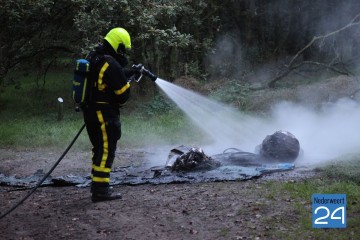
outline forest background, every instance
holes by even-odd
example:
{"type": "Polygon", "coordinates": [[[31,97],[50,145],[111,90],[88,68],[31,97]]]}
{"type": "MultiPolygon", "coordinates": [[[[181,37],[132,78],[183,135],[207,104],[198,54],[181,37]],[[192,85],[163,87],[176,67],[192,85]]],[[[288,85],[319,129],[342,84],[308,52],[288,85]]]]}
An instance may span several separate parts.
{"type": "MultiPolygon", "coordinates": [[[[357,108],[346,116],[332,118],[320,112],[322,106],[345,96],[360,101],[359,86],[360,0],[220,0],[184,0],[0,0],[0,173],[7,175],[28,175],[40,168],[46,172],[83,125],[81,114],[75,112],[71,96],[74,60],[85,56],[87,52],[102,41],[104,35],[113,27],[124,27],[130,32],[133,47],[129,63],[142,63],[161,78],[229,104],[245,113],[258,114],[261,119],[269,118],[269,110],[275,103],[285,101],[311,105],[320,115],[312,115],[305,111],[283,111],[284,122],[311,123],[303,128],[312,132],[311,138],[316,154],[325,142],[335,142],[341,147],[356,146],[357,153],[329,160],[325,168],[316,168],[315,178],[296,171],[287,178],[283,175],[263,181],[214,183],[195,185],[177,184],[172,193],[173,185],[154,187],[147,184],[141,188],[128,187],[123,204],[114,203],[114,213],[111,217],[100,207],[95,215],[108,220],[103,227],[93,227],[99,223],[92,218],[94,211],[90,211],[79,221],[78,214],[89,206],[87,198],[72,188],[46,189],[33,201],[27,201],[23,207],[28,211],[14,213],[4,224],[2,236],[17,237],[68,238],[69,231],[80,238],[91,238],[120,233],[138,239],[142,237],[164,239],[181,234],[182,239],[191,239],[195,234],[210,239],[228,239],[263,238],[267,239],[326,238],[354,239],[359,236],[360,188],[360,176],[357,131],[357,108]],[[346,193],[348,201],[348,227],[342,231],[336,228],[326,231],[311,228],[311,197],[312,193],[346,193]],[[199,207],[198,195],[205,187],[206,210],[199,207]],[[59,117],[58,96],[63,98],[64,115],[59,117]],[[164,224],[154,229],[154,215],[164,220],[164,224]],[[238,206],[232,199],[247,195],[238,206]],[[143,201],[144,195],[153,200],[151,208],[148,201],[143,201]],[[227,215],[229,206],[240,207],[227,215]],[[192,209],[184,209],[184,202],[191,203],[192,209]],[[139,221],[149,209],[154,211],[139,221]],[[259,195],[266,200],[258,204],[259,195]],[[75,195],[79,204],[73,205],[75,195]],[[133,214],[137,208],[140,218],[133,214]],[[170,230],[164,231],[162,226],[168,226],[170,230]],[[129,223],[128,228],[117,228],[129,223]],[[191,227],[179,230],[182,225],[191,227]],[[191,220],[193,214],[199,221],[191,220]],[[135,216],[132,221],[126,216],[135,216]]],[[[199,144],[202,134],[198,127],[191,124],[178,108],[171,104],[151,81],[144,79],[138,84],[132,84],[132,98],[121,111],[122,136],[114,165],[121,166],[138,161],[154,151],[155,146],[167,151],[178,144],[199,144]]],[[[74,171],[88,173],[90,143],[84,130],[74,146],[78,150],[56,169],[58,174],[74,171]]],[[[9,192],[0,188],[5,203],[1,211],[5,211],[23,192],[9,192]]],[[[326,149],[329,156],[336,147],[326,149]]]]}
{"type": "Polygon", "coordinates": [[[354,74],[359,54],[359,25],[360,2],[353,0],[337,1],[333,0],[295,1],[278,0],[204,1],[179,0],[175,1],[158,0],[154,1],[135,0],[131,1],[123,0],[86,0],[10,0],[3,2],[0,11],[0,82],[2,86],[13,83],[9,78],[9,73],[21,70],[22,72],[37,71],[41,77],[51,68],[72,66],[73,60],[83,56],[98,43],[111,28],[120,26],[129,30],[134,45],[130,62],[142,63],[163,78],[171,81],[181,76],[193,76],[207,82],[223,78],[230,78],[242,83],[262,82],[264,86],[274,87],[289,72],[297,71],[300,76],[302,71],[328,70],[337,74],[354,74]],[[262,77],[255,74],[262,71],[262,77]]]}
{"type": "MultiPolygon", "coordinates": [[[[71,128],[74,113],[71,95],[72,74],[75,59],[84,57],[88,51],[101,42],[105,34],[113,27],[124,27],[130,32],[133,48],[129,57],[131,63],[142,63],[161,78],[170,81],[232,105],[244,111],[265,112],[274,102],[286,100],[299,101],[294,93],[283,91],[313,84],[337,76],[353,77],[358,75],[359,44],[360,2],[353,0],[338,1],[332,0],[298,1],[277,0],[205,1],[180,0],[174,1],[158,0],[154,1],[98,0],[9,0],[2,3],[0,10],[0,108],[2,123],[7,123],[2,132],[1,143],[5,145],[19,144],[29,146],[34,145],[34,135],[50,135],[51,139],[39,140],[35,145],[63,143],[64,139],[61,135],[68,135],[78,127],[71,128]],[[58,96],[63,98],[66,113],[64,127],[56,125],[64,134],[51,132],[38,123],[56,120],[58,96]],[[30,129],[38,129],[39,133],[29,134],[30,129]],[[34,120],[34,116],[43,118],[34,120]],[[32,120],[35,125],[30,127],[32,120]]],[[[139,112],[143,115],[160,117],[160,113],[176,109],[167,103],[156,86],[150,81],[143,80],[140,84],[133,84],[132,90],[133,96],[125,111],[125,117],[139,112]]],[[[340,80],[332,88],[337,90],[344,86],[352,90],[347,96],[354,96],[358,91],[357,83],[340,80]]],[[[320,93],[317,86],[311,95],[316,103],[332,100],[328,93],[320,93]]],[[[176,118],[179,114],[165,117],[164,122],[172,126],[182,125],[168,120],[176,118]]],[[[309,99],[309,90],[305,88],[305,99],[309,99]]],[[[139,125],[133,119],[130,124],[139,125]]],[[[135,136],[127,138],[131,143],[135,136]]],[[[163,130],[154,129],[157,133],[163,130]]]]}

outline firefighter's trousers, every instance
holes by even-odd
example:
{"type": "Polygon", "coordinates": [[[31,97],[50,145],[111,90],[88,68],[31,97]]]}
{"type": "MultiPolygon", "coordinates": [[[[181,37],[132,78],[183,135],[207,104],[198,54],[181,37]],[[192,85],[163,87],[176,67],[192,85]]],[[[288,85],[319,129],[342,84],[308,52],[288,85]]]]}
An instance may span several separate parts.
{"type": "Polygon", "coordinates": [[[121,136],[121,127],[119,115],[119,109],[113,108],[102,109],[93,107],[95,108],[90,108],[84,109],[84,119],[88,135],[92,145],[92,175],[91,173],[92,180],[91,191],[94,193],[108,193],[110,182],[110,172],[114,160],[117,142],[121,136]]]}

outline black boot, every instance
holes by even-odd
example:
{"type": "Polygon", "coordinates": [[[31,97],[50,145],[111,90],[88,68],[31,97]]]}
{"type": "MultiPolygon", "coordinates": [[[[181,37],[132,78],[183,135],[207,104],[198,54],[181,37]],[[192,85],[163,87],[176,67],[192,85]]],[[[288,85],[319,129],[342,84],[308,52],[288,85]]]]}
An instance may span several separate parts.
{"type": "Polygon", "coordinates": [[[122,197],[120,193],[113,194],[111,193],[93,193],[92,196],[92,202],[110,201],[112,200],[121,199],[122,197]]]}
{"type": "Polygon", "coordinates": [[[93,185],[91,186],[92,198],[92,202],[109,201],[119,199],[123,198],[122,197],[120,193],[113,193],[113,191],[112,187],[107,187],[109,186],[103,187],[98,187],[93,185]]]}

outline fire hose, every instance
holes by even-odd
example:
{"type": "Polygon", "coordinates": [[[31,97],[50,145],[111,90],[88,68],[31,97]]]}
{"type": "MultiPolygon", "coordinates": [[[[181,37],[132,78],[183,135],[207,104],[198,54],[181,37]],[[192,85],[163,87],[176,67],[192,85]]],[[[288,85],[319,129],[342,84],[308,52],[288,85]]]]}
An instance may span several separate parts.
{"type": "Polygon", "coordinates": [[[40,185],[45,181],[61,161],[65,156],[67,153],[71,148],[76,141],[79,136],[85,127],[85,124],[83,124],[83,125],[78,132],[74,138],[66,149],[57,161],[52,167],[49,172],[45,174],[43,178],[36,184],[36,186],[31,189],[20,201],[13,205],[9,210],[4,213],[0,215],[0,219],[4,218],[7,215],[13,211],[21,204],[31,195],[35,192],[40,185]]]}
{"type": "MultiPolygon", "coordinates": [[[[13,211],[21,204],[31,195],[35,192],[38,187],[45,181],[57,166],[67,153],[75,142],[85,127],[85,123],[76,135],[75,137],[67,148],[50,170],[49,172],[45,174],[43,178],[37,183],[35,187],[34,187],[29,191],[27,195],[25,195],[22,199],[6,212],[0,215],[0,219],[4,218],[7,215],[13,211]]],[[[139,82],[143,76],[144,75],[149,78],[153,81],[156,81],[157,77],[157,76],[144,67],[141,63],[136,65],[135,64],[131,66],[133,69],[138,71],[141,75],[137,78],[131,78],[130,81],[132,81],[139,82]]]]}

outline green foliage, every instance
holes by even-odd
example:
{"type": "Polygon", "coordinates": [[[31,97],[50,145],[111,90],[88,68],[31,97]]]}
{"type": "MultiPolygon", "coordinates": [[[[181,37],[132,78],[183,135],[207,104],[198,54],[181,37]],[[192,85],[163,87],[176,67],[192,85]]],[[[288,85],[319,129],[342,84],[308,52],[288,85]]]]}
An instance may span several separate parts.
{"type": "Polygon", "coordinates": [[[80,7],[74,16],[74,30],[77,30],[81,39],[77,44],[77,48],[82,50],[82,54],[85,55],[91,50],[99,43],[101,42],[105,35],[110,29],[119,25],[113,22],[114,16],[116,20],[120,16],[126,16],[126,12],[122,10],[121,5],[128,4],[127,1],[115,1],[109,0],[99,1],[73,0],[74,4],[80,7]]]}
{"type": "Polygon", "coordinates": [[[160,75],[174,77],[184,74],[184,63],[190,60],[200,62],[210,46],[215,34],[214,30],[219,24],[219,19],[216,14],[219,8],[214,2],[181,0],[175,1],[145,1],[137,0],[131,1],[121,0],[117,1],[109,0],[62,0],[56,1],[48,0],[36,1],[10,0],[4,2],[0,10],[0,45],[2,46],[0,54],[0,84],[8,72],[17,68],[22,69],[31,69],[35,65],[40,74],[44,74],[49,66],[53,64],[55,59],[59,58],[85,55],[91,49],[102,40],[104,36],[111,28],[120,26],[128,29],[131,34],[134,48],[131,61],[144,63],[160,75]]]}
{"type": "Polygon", "coordinates": [[[3,84],[7,85],[6,91],[1,95],[0,101],[2,104],[1,115],[9,114],[10,116],[17,116],[18,114],[22,116],[45,115],[51,112],[57,113],[57,98],[61,96],[64,100],[65,108],[73,110],[74,106],[72,102],[71,95],[72,80],[73,76],[71,71],[58,72],[58,71],[49,73],[44,81],[40,82],[35,74],[27,74],[23,76],[19,73],[10,76],[11,82],[6,82],[3,84]]]}
{"type": "Polygon", "coordinates": [[[167,97],[165,97],[162,95],[156,95],[152,100],[140,106],[140,112],[144,115],[150,117],[154,117],[158,115],[159,114],[163,114],[168,112],[172,112],[177,111],[174,109],[177,109],[174,103],[170,101],[167,97]]]}
{"type": "Polygon", "coordinates": [[[230,79],[224,83],[220,86],[216,90],[212,92],[211,96],[220,101],[223,102],[231,104],[240,109],[244,111],[246,111],[248,106],[248,102],[249,86],[246,84],[242,84],[235,80],[230,80],[230,79]]]}
{"type": "Polygon", "coordinates": [[[72,4],[72,0],[64,0],[56,1],[46,0],[38,1],[10,0],[3,2],[0,11],[0,44],[1,48],[0,55],[0,60],[1,64],[0,71],[0,85],[9,71],[18,69],[22,70],[31,69],[35,69],[43,74],[58,56],[70,55],[73,51],[73,42],[79,39],[76,35],[76,31],[72,27],[72,17],[76,8],[72,4]]]}
{"type": "Polygon", "coordinates": [[[207,74],[202,70],[201,66],[201,62],[197,61],[190,61],[192,62],[185,63],[184,66],[184,72],[185,76],[192,76],[196,78],[206,80],[207,76],[207,74]]]}
{"type": "Polygon", "coordinates": [[[216,4],[199,1],[195,2],[187,0],[169,1],[170,0],[152,1],[143,1],[139,0],[129,1],[114,1],[110,0],[98,1],[72,0],[81,7],[74,18],[74,23],[77,31],[81,33],[83,45],[81,47],[84,53],[100,42],[109,29],[119,26],[129,30],[133,44],[132,61],[143,63],[149,68],[166,78],[171,77],[175,77],[184,74],[184,63],[189,59],[195,61],[199,61],[211,45],[210,43],[214,36],[214,32],[209,30],[208,24],[214,25],[212,28],[218,24],[219,20],[215,15],[210,18],[208,16],[209,12],[216,14],[218,7],[216,4]]]}
{"type": "MultiPolygon", "coordinates": [[[[129,30],[134,45],[130,62],[142,63],[163,78],[173,79],[183,75],[194,74],[199,77],[208,74],[223,77],[237,77],[255,69],[257,64],[269,61],[280,61],[285,57],[292,56],[305,46],[314,36],[322,35],[346,25],[357,13],[359,2],[353,0],[337,1],[333,0],[326,2],[327,8],[323,8],[325,0],[317,0],[310,4],[305,1],[290,2],[285,0],[267,1],[227,1],[157,0],[144,1],[140,0],[60,0],[56,1],[48,0],[35,1],[31,0],[9,0],[3,2],[0,9],[0,85],[10,71],[37,69],[40,76],[46,73],[50,66],[61,63],[57,59],[80,57],[85,54],[102,40],[104,36],[111,28],[121,26],[129,30]],[[338,20],[329,22],[329,16],[338,20]]],[[[338,66],[348,62],[358,55],[356,48],[358,41],[356,29],[352,28],[323,41],[309,49],[297,59],[330,62],[338,66]]],[[[355,18],[354,27],[359,24],[355,18]]]]}

